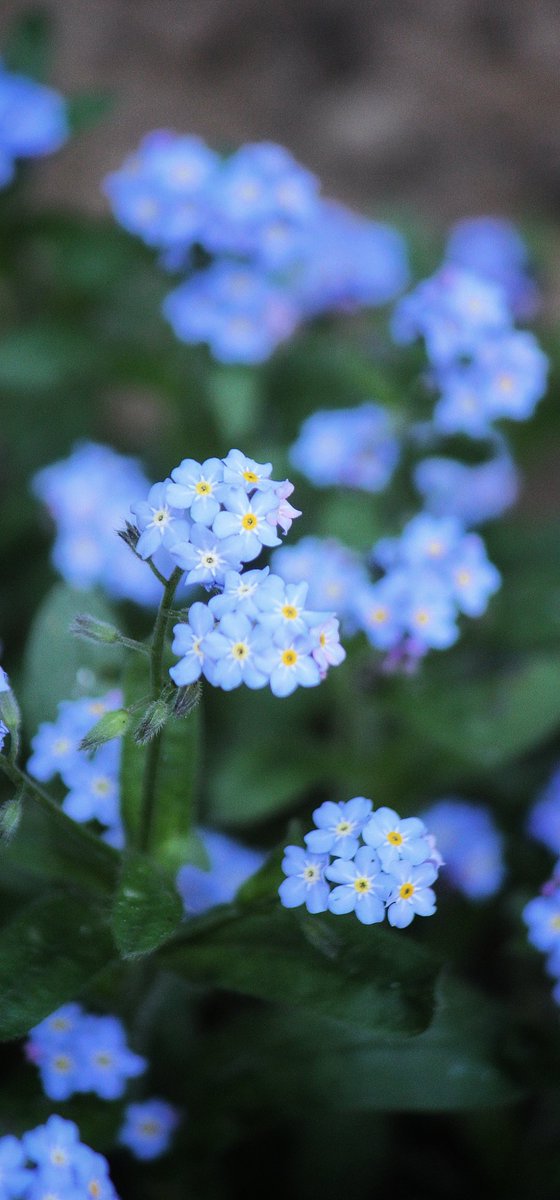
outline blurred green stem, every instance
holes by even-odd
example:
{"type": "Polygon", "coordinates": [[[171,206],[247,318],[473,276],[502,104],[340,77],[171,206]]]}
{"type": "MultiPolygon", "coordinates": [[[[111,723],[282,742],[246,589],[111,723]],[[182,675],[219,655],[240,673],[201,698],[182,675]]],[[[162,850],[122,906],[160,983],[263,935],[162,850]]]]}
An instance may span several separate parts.
{"type": "MultiPolygon", "coordinates": [[[[176,568],[165,586],[155,624],[152,638],[150,659],[151,675],[151,700],[157,700],[161,694],[164,685],[163,666],[163,657],[167,627],[176,589],[183,573],[180,568],[176,568]]],[[[166,730],[162,730],[148,745],[144,771],[142,805],[139,835],[139,849],[144,852],[149,851],[155,808],[157,775],[163,739],[166,730]]]]}

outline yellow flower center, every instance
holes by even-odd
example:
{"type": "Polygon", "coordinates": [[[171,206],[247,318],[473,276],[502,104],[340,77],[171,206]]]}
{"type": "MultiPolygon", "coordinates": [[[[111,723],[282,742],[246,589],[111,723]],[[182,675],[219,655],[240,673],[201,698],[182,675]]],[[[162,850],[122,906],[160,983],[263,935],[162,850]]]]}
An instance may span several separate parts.
{"type": "Polygon", "coordinates": [[[251,512],[247,512],[242,518],[241,524],[244,529],[250,531],[256,528],[258,523],[258,519],[256,515],[251,512]]]}
{"type": "Polygon", "coordinates": [[[511,375],[503,374],[499,377],[498,384],[501,391],[505,393],[510,393],[513,389],[513,380],[511,375]]]}
{"type": "Polygon", "coordinates": [[[430,619],[429,613],[425,610],[418,610],[416,614],[416,620],[417,624],[423,626],[428,624],[430,619]]]}
{"type": "Polygon", "coordinates": [[[238,642],[233,645],[232,650],[232,656],[238,660],[246,659],[249,653],[249,649],[246,643],[238,642]]]}
{"type": "Polygon", "coordinates": [[[407,882],[402,884],[399,891],[400,898],[406,900],[411,898],[415,889],[411,882],[407,882]]]}
{"type": "Polygon", "coordinates": [[[50,1158],[52,1163],[57,1166],[61,1165],[65,1165],[67,1161],[67,1155],[61,1147],[54,1147],[51,1152],[50,1158]]]}
{"type": "Polygon", "coordinates": [[[471,581],[471,572],[465,569],[457,571],[456,579],[459,586],[467,586],[471,581]]]}
{"type": "Polygon", "coordinates": [[[109,779],[105,777],[101,777],[94,782],[93,786],[93,790],[97,795],[102,796],[108,795],[111,789],[111,784],[109,779]]]}
{"type": "Polygon", "coordinates": [[[356,878],[353,886],[357,893],[362,894],[367,894],[371,889],[371,883],[370,879],[366,876],[362,876],[356,878]]]}
{"type": "Polygon", "coordinates": [[[211,493],[212,487],[210,483],[204,480],[200,480],[196,485],[195,489],[198,495],[207,495],[211,493]]]}
{"type": "Polygon", "coordinates": [[[289,604],[285,604],[282,608],[282,614],[286,620],[291,620],[297,618],[298,614],[298,609],[293,605],[289,604]]]}
{"type": "Polygon", "coordinates": [[[53,1064],[56,1071],[63,1073],[67,1073],[72,1067],[72,1060],[68,1056],[60,1055],[55,1058],[53,1064]]]}
{"type": "Polygon", "coordinates": [[[65,1018],[58,1017],[53,1019],[50,1023],[52,1028],[57,1031],[67,1031],[70,1027],[70,1022],[65,1018]]]}
{"type": "Polygon", "coordinates": [[[105,705],[101,700],[96,702],[92,702],[89,706],[89,710],[90,714],[95,715],[103,715],[105,711],[105,705]]]}
{"type": "Polygon", "coordinates": [[[560,915],[557,915],[552,918],[551,923],[551,927],[556,931],[560,931],[560,915]]]}
{"type": "Polygon", "coordinates": [[[303,877],[308,883],[315,882],[319,877],[319,868],[315,865],[307,865],[303,871],[303,877]]]}
{"type": "Polygon", "coordinates": [[[336,834],[340,836],[344,836],[352,831],[354,827],[353,823],[343,819],[336,825],[335,830],[336,834]]]}
{"type": "Polygon", "coordinates": [[[212,567],[216,565],[217,560],[215,554],[209,553],[203,556],[203,564],[208,567],[212,567]]]}
{"type": "Polygon", "coordinates": [[[398,831],[394,830],[389,832],[386,836],[386,840],[392,845],[397,846],[401,845],[403,842],[403,838],[402,834],[398,831]]]}
{"type": "Polygon", "coordinates": [[[167,509],[160,509],[156,511],[155,510],[153,520],[154,524],[165,525],[169,520],[169,513],[167,509]]]}
{"type": "Polygon", "coordinates": [[[88,1187],[88,1193],[96,1200],[101,1196],[101,1187],[99,1182],[94,1179],[89,1182],[88,1187]]]}
{"type": "Polygon", "coordinates": [[[154,1120],[146,1120],[140,1123],[140,1130],[143,1135],[147,1137],[154,1137],[159,1133],[161,1128],[160,1123],[154,1120]]]}
{"type": "Polygon", "coordinates": [[[56,755],[62,755],[66,753],[70,748],[70,741],[65,738],[59,738],[54,742],[53,750],[56,755]]]}
{"type": "Polygon", "coordinates": [[[385,622],[388,617],[388,613],[386,608],[378,607],[371,610],[370,614],[370,618],[371,622],[377,624],[381,624],[385,622]]]}
{"type": "Polygon", "coordinates": [[[95,1055],[95,1061],[97,1065],[103,1068],[109,1068],[112,1064],[113,1060],[112,1055],[108,1052],[100,1052],[95,1055]]]}
{"type": "Polygon", "coordinates": [[[260,477],[254,471],[250,470],[245,470],[243,473],[243,477],[246,482],[254,484],[258,483],[260,477]]]}
{"type": "Polygon", "coordinates": [[[327,643],[327,639],[326,635],[323,631],[319,637],[319,643],[322,648],[324,648],[325,647],[327,643]]]}
{"type": "Polygon", "coordinates": [[[284,666],[288,667],[292,667],[296,664],[298,657],[297,653],[292,648],[282,651],[281,661],[284,666]]]}
{"type": "Polygon", "coordinates": [[[443,552],[443,546],[441,542],[435,539],[429,543],[427,547],[428,553],[431,557],[440,557],[443,552]]]}

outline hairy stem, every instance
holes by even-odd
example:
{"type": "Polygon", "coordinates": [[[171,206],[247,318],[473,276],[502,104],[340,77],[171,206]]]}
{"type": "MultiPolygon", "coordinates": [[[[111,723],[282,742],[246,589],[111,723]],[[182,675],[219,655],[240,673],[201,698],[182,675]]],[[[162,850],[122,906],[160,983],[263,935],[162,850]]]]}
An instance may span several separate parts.
{"type": "MultiPolygon", "coordinates": [[[[183,572],[177,567],[166,583],[157,616],[152,637],[150,658],[151,680],[151,699],[156,700],[160,695],[164,685],[163,657],[167,628],[176,589],[183,572]]],[[[164,731],[163,729],[149,744],[147,749],[144,773],[141,817],[139,835],[139,847],[141,851],[147,851],[150,845],[155,809],[157,776],[164,731]]]]}

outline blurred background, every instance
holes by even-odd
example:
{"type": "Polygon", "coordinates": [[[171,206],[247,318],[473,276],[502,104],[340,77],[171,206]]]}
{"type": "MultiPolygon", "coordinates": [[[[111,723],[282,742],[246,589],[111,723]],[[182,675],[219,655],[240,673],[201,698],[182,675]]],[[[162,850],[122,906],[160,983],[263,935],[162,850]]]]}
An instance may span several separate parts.
{"type": "MultiPolygon", "coordinates": [[[[64,92],[97,87],[113,93],[115,103],[109,119],[42,167],[38,183],[43,197],[97,213],[104,208],[99,183],[148,129],[165,126],[197,133],[217,145],[266,138],[279,141],[322,177],[326,191],[362,206],[414,208],[432,219],[495,211],[509,215],[556,214],[560,203],[560,6],[550,0],[358,0],[157,0],[89,0],[85,3],[50,0],[44,7],[52,16],[56,32],[52,82],[64,92]]],[[[6,26],[33,7],[25,0],[2,0],[2,21],[6,26]]]]}

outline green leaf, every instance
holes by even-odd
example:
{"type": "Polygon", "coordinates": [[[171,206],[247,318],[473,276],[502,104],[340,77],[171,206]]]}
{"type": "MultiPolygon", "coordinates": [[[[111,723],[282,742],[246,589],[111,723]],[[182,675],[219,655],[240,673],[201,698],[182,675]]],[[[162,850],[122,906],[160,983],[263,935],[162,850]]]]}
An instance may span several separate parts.
{"type": "Polygon", "coordinates": [[[183,906],[172,879],[151,860],[140,855],[132,854],[125,860],[119,886],[115,897],[112,915],[112,928],[116,944],[122,956],[128,958],[150,953],[167,940],[177,928],[183,917],[183,906]]]}
{"type": "Polygon", "coordinates": [[[474,763],[488,769],[500,766],[528,751],[560,728],[560,654],[532,656],[514,668],[481,681],[457,681],[453,687],[451,678],[444,688],[440,682],[419,681],[402,695],[398,708],[400,714],[415,733],[470,764],[474,763]]]}
{"type": "Polygon", "coordinates": [[[102,912],[85,893],[69,890],[48,892],[23,909],[15,920],[0,931],[0,1041],[23,1036],[32,1027],[63,1003],[75,998],[115,956],[110,934],[102,912]]]}
{"type": "Polygon", "coordinates": [[[457,1111],[507,1104],[518,1099],[518,1091],[495,1064],[495,1020],[484,997],[459,985],[447,985],[440,992],[433,1024],[417,1037],[372,1036],[370,1032],[333,1021],[298,1015],[286,1011],[243,1014],[204,1039],[204,1049],[190,1066],[198,1081],[198,1094],[204,1119],[206,1107],[214,1118],[216,1104],[226,1111],[275,1112],[291,1118],[324,1111],[457,1111]]]}
{"type": "Polygon", "coordinates": [[[113,614],[108,604],[100,593],[73,590],[64,583],[57,583],[48,594],[35,616],[25,654],[22,695],[23,707],[31,729],[35,729],[40,721],[52,720],[56,717],[58,701],[82,694],[90,694],[100,689],[99,675],[106,669],[114,673],[123,657],[121,648],[89,645],[73,638],[69,632],[70,623],[85,608],[101,620],[112,621],[113,614]]]}
{"type": "Polygon", "coordinates": [[[222,756],[210,782],[209,814],[213,823],[232,827],[243,827],[287,811],[308,789],[331,781],[331,759],[325,748],[297,735],[278,741],[274,735],[259,744],[240,745],[222,756]]]}
{"type": "Polygon", "coordinates": [[[295,1007],[379,1033],[414,1034],[427,1027],[432,1015],[434,985],[438,967],[433,958],[409,939],[374,927],[362,928],[357,922],[327,915],[300,917],[276,904],[271,908],[252,912],[233,906],[189,924],[173,946],[162,952],[162,961],[188,979],[209,987],[223,988],[295,1007]]]}

